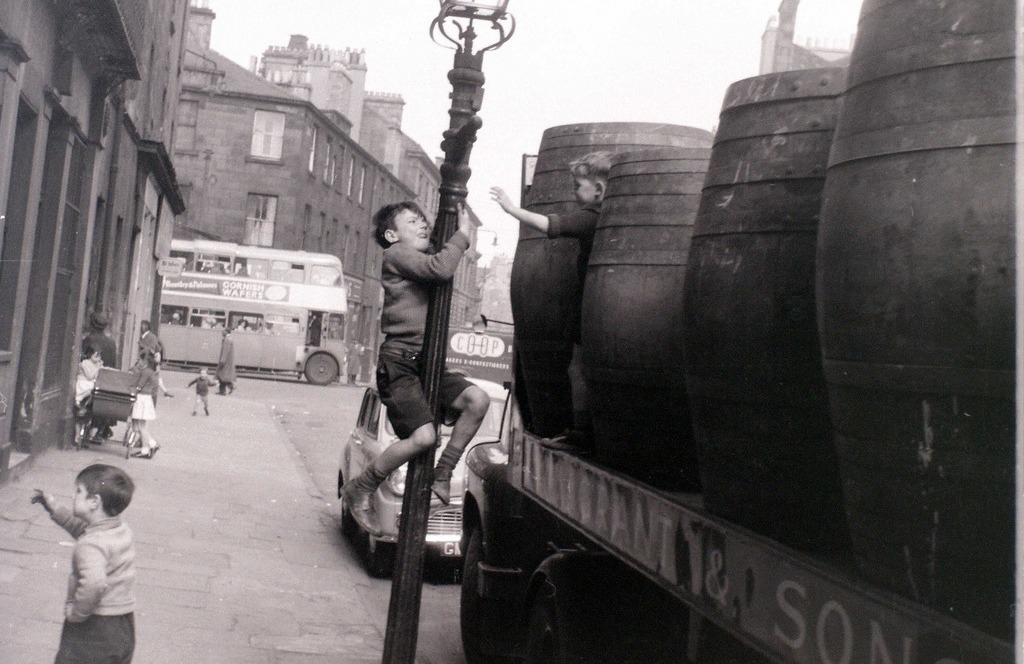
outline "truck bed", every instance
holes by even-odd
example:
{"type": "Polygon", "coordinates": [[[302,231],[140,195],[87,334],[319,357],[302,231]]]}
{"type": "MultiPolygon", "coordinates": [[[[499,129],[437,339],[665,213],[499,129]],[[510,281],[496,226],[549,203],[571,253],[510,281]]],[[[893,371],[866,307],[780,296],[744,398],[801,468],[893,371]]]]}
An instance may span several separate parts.
{"type": "Polygon", "coordinates": [[[700,495],[663,492],[584,458],[542,447],[533,435],[522,432],[520,448],[511,454],[510,480],[549,511],[752,648],[775,661],[787,663],[858,662],[885,664],[996,664],[1013,662],[1013,646],[904,598],[876,589],[827,561],[816,560],[704,512],[700,495]]]}

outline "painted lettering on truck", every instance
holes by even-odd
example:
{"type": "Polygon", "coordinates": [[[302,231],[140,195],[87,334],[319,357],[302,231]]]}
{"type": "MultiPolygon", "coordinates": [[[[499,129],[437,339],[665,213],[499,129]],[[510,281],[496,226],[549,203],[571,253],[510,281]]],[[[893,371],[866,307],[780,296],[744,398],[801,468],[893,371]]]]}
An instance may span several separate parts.
{"type": "Polygon", "coordinates": [[[678,525],[674,572],[679,586],[691,592],[697,604],[712,611],[793,661],[810,664],[968,664],[945,655],[941,637],[924,647],[918,642],[916,626],[899,620],[897,612],[874,606],[838,584],[815,583],[813,574],[801,570],[780,568],[776,559],[763,559],[739,540],[731,538],[708,522],[684,517],[678,525]]]}

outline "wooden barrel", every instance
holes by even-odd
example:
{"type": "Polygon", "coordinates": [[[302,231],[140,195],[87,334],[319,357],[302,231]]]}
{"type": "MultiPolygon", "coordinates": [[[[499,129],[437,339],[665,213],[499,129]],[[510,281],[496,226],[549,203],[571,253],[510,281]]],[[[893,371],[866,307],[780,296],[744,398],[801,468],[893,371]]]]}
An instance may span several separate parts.
{"type": "Polygon", "coordinates": [[[860,569],[869,579],[1004,639],[1013,637],[1014,566],[1015,364],[1015,3],[1011,0],[868,0],[864,3],[826,180],[818,247],[817,296],[824,363],[854,549],[860,569]]]}
{"type": "Polygon", "coordinates": [[[685,320],[686,382],[698,448],[705,506],[712,512],[790,546],[826,557],[849,550],[838,466],[832,435],[815,317],[814,290],[815,243],[826,167],[846,70],[842,67],[777,73],[736,81],[726,92],[695,227],[685,283],[685,320]]]}
{"type": "Polygon", "coordinates": [[[582,307],[583,370],[588,384],[598,460],[656,486],[676,490],[697,490],[700,482],[687,402],[683,369],[683,283],[692,230],[710,153],[709,148],[661,148],[617,154],[613,163],[587,269],[582,307]]]}
{"type": "MultiPolygon", "coordinates": [[[[567,371],[578,332],[582,289],[579,265],[579,242],[571,238],[551,239],[521,223],[511,276],[511,306],[515,324],[514,343],[530,413],[527,428],[541,436],[556,435],[572,425],[572,405],[567,371]]],[[[589,153],[602,150],[620,152],[652,146],[698,147],[711,145],[711,132],[690,127],[666,124],[617,122],[576,124],[552,127],[543,132],[532,184],[526,199],[526,208],[541,214],[569,213],[578,208],[573,192],[573,181],[568,169],[569,163],[589,153]]]]}

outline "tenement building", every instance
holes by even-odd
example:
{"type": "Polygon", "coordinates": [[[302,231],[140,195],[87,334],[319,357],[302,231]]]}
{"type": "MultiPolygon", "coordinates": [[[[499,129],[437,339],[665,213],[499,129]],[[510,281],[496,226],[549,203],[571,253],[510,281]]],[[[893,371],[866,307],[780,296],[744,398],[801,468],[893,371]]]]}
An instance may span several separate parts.
{"type": "Polygon", "coordinates": [[[118,363],[125,364],[135,352],[139,322],[157,312],[159,287],[158,260],[168,253],[175,217],[185,210],[168,150],[173,136],[187,0],[41,2],[37,0],[5,0],[0,3],[0,481],[5,481],[47,446],[63,445],[71,441],[73,387],[83,333],[92,314],[101,314],[119,349],[118,363]]]}

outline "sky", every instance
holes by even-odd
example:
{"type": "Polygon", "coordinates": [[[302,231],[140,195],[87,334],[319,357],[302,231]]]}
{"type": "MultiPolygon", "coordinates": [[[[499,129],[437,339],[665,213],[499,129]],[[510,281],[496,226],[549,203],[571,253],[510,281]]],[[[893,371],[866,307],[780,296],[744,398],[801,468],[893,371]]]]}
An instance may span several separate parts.
{"type": "MultiPolygon", "coordinates": [[[[495,253],[513,254],[519,225],[490,200],[489,189],[494,185],[519,192],[522,154],[536,154],[545,128],[567,124],[593,122],[663,122],[711,130],[716,124],[724,93],[732,82],[758,75],[761,37],[780,0],[645,0],[633,3],[604,0],[510,0],[508,7],[516,22],[516,32],[506,44],[484,55],[485,94],[479,115],[483,122],[470,158],[469,202],[483,223],[479,242],[484,264],[495,253]]],[[[440,146],[443,131],[448,128],[451,87],[446,77],[455,53],[432,42],[428,29],[440,6],[432,0],[208,0],[215,15],[211,47],[244,67],[270,45],[286,45],[291,34],[305,34],[312,44],[366,50],[367,91],[400,93],[405,101],[402,130],[433,156],[443,156],[440,146]]],[[[855,31],[862,0],[802,0],[797,14],[796,43],[810,37],[848,43],[855,31]]],[[[478,28],[480,46],[490,30],[478,28]]]]}

